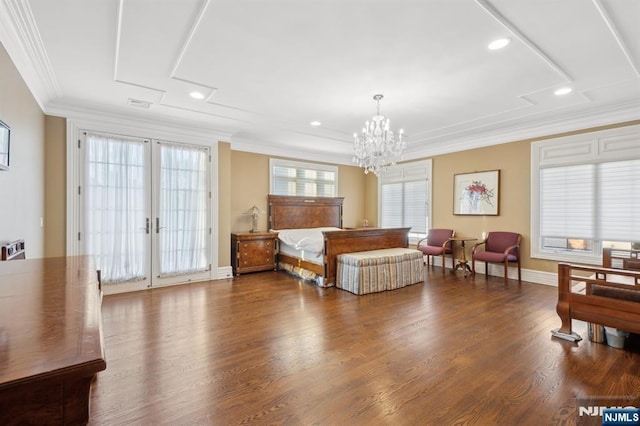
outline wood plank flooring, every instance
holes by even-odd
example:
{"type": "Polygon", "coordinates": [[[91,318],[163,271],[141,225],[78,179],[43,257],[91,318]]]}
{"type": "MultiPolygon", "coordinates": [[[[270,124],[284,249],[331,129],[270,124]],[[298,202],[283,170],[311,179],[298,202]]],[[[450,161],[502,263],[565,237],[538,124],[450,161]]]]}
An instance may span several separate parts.
{"type": "Polygon", "coordinates": [[[561,325],[555,311],[557,288],[513,281],[504,286],[502,279],[445,274],[436,268],[425,271],[425,283],[387,292],[358,296],[334,288],[322,289],[278,271],[244,275],[230,280],[198,283],[103,298],[103,312],[107,370],[99,373],[92,389],[90,425],[204,424],[219,425],[250,424],[323,425],[576,424],[576,398],[640,395],[640,351],[635,341],[627,351],[588,341],[585,323],[576,322],[575,328],[585,339],[577,345],[551,337],[550,330],[561,325]]]}

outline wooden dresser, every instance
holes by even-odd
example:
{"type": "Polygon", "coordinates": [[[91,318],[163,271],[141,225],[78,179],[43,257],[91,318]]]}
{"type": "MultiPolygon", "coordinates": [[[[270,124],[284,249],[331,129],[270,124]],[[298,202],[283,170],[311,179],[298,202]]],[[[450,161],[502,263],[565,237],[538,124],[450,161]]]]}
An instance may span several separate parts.
{"type": "Polygon", "coordinates": [[[233,272],[235,276],[244,273],[277,269],[277,233],[268,232],[262,233],[231,233],[231,253],[233,272]]]}
{"type": "Polygon", "coordinates": [[[96,373],[106,368],[101,321],[101,295],[98,276],[88,257],[63,257],[0,262],[0,424],[86,424],[89,416],[89,395],[91,383],[96,373]]]}

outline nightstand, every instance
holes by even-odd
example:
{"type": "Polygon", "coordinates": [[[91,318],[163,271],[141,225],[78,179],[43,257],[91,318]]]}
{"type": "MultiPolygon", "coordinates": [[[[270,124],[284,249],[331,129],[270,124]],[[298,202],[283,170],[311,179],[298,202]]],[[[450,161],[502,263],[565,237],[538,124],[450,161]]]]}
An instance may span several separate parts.
{"type": "Polygon", "coordinates": [[[231,233],[231,254],[233,273],[237,276],[243,273],[271,270],[277,270],[277,264],[276,258],[277,250],[277,238],[278,234],[273,232],[265,232],[261,233],[231,233]]]}

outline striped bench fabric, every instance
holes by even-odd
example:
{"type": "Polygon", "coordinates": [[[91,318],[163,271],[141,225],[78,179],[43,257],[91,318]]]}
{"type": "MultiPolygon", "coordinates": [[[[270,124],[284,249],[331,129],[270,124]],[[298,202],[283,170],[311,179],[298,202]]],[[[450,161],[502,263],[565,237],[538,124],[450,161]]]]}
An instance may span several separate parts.
{"type": "Polygon", "coordinates": [[[336,287],[343,289],[358,295],[395,289],[422,282],[424,278],[423,255],[421,251],[404,248],[383,249],[337,255],[337,268],[336,287]]]}

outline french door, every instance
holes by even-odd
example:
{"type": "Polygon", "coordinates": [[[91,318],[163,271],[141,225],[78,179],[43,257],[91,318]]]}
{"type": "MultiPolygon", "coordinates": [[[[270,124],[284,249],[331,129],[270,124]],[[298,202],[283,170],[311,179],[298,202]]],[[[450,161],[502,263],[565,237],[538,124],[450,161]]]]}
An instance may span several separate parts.
{"type": "Polygon", "coordinates": [[[83,197],[82,231],[80,237],[85,254],[92,256],[101,274],[105,294],[185,282],[210,279],[211,227],[210,156],[208,147],[96,133],[86,132],[84,136],[83,183],[79,190],[83,197]]]}

